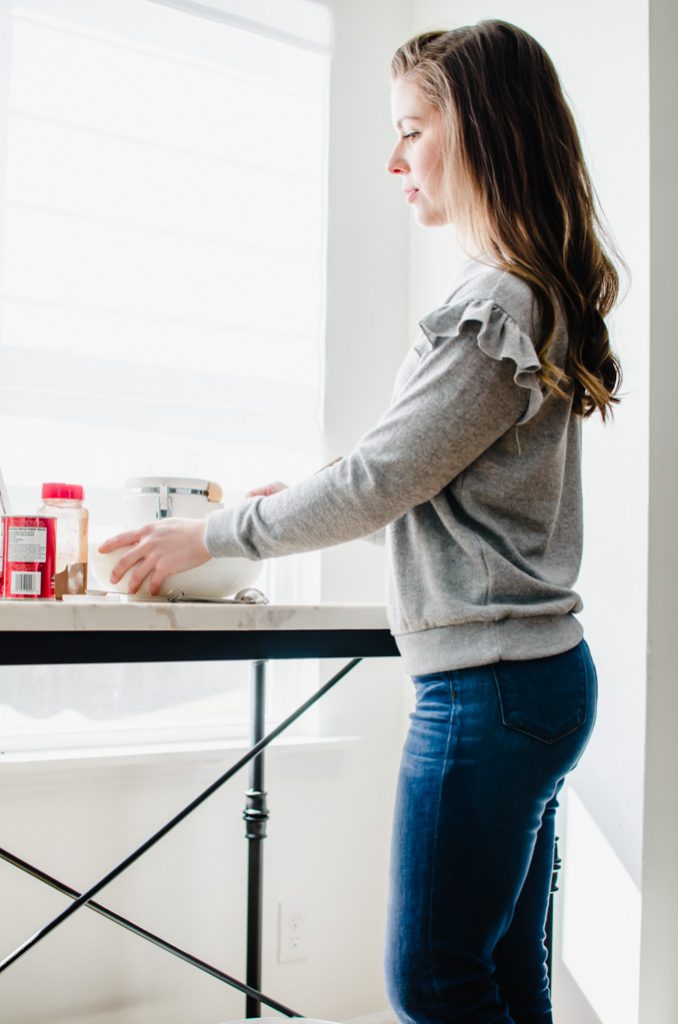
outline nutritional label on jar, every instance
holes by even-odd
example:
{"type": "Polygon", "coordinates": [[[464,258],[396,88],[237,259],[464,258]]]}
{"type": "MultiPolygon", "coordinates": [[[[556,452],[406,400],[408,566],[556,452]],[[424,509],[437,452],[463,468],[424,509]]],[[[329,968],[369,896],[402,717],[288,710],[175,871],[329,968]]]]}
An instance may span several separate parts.
{"type": "Polygon", "coordinates": [[[47,530],[43,527],[26,527],[10,526],[8,530],[7,551],[7,562],[29,563],[45,562],[47,551],[47,530]]]}

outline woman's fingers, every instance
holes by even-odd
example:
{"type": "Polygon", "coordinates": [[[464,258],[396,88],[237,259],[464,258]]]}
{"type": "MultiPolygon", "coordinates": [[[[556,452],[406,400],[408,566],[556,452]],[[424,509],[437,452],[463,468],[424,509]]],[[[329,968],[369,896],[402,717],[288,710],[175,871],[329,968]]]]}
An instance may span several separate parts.
{"type": "Polygon", "coordinates": [[[281,481],[274,481],[266,485],[252,489],[246,493],[245,497],[268,496],[279,492],[285,489],[287,489],[288,485],[281,481]]]}
{"type": "MultiPolygon", "coordinates": [[[[130,568],[140,562],[144,564],[146,560],[146,553],[139,542],[135,545],[118,560],[113,568],[110,578],[112,583],[117,583],[125,574],[130,568]]],[[[133,579],[136,574],[132,574],[129,581],[131,587],[133,579]]],[[[149,567],[147,567],[143,578],[149,573],[149,567]]]]}
{"type": "Polygon", "coordinates": [[[161,588],[165,581],[167,574],[160,574],[157,567],[150,573],[150,579],[149,592],[151,596],[158,596],[161,588]]]}
{"type": "Polygon", "coordinates": [[[134,531],[128,531],[106,541],[99,549],[103,553],[125,547],[129,548],[116,562],[110,576],[111,583],[115,584],[130,570],[127,586],[130,593],[137,593],[149,577],[152,595],[157,595],[168,576],[197,567],[210,560],[211,556],[205,544],[205,534],[206,520],[171,518],[161,522],[154,522],[134,531]]]}
{"type": "MultiPolygon", "coordinates": [[[[127,581],[127,592],[134,594],[142,590],[144,583],[150,581],[146,591],[152,596],[157,596],[168,574],[159,568],[158,564],[153,565],[150,558],[144,557],[140,559],[138,549],[135,549],[137,562],[130,562],[127,555],[117,563],[111,575],[111,582],[115,583],[133,566],[127,581]]],[[[135,551],[128,554],[133,555],[135,551]]]]}
{"type": "Polygon", "coordinates": [[[137,565],[130,575],[128,582],[128,591],[133,594],[138,592],[142,587],[145,580],[150,578],[151,586],[148,593],[153,593],[152,587],[157,583],[159,588],[163,580],[156,581],[156,573],[155,569],[149,569],[146,562],[144,561],[137,565]]]}
{"type": "Polygon", "coordinates": [[[143,535],[143,528],[124,532],[106,540],[99,546],[98,551],[101,553],[109,553],[122,547],[129,546],[137,543],[143,535]]]}

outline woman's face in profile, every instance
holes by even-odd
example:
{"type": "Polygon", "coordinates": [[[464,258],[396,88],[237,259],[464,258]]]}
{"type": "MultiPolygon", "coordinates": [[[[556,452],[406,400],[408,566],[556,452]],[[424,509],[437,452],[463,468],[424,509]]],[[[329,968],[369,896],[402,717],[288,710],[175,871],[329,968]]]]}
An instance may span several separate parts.
{"type": "Polygon", "coordinates": [[[440,226],[450,222],[443,185],[443,173],[442,146],[444,125],[442,116],[436,108],[426,100],[412,79],[400,78],[393,83],[391,96],[392,118],[398,140],[387,164],[387,172],[400,176],[405,199],[412,208],[419,223],[425,226],[440,226]]]}

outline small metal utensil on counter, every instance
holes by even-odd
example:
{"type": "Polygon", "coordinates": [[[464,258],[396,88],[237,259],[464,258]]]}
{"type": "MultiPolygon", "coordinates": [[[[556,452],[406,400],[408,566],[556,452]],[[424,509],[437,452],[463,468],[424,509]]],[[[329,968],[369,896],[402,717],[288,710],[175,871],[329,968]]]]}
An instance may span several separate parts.
{"type": "Polygon", "coordinates": [[[177,603],[182,601],[186,601],[191,603],[232,604],[264,605],[269,604],[269,600],[261,591],[256,588],[251,587],[241,589],[231,598],[222,598],[220,599],[208,598],[185,597],[184,591],[177,587],[166,597],[170,603],[177,603]]]}
{"type": "Polygon", "coordinates": [[[257,588],[250,587],[242,589],[236,593],[233,599],[234,603],[255,604],[268,604],[269,602],[268,598],[257,588]]]}

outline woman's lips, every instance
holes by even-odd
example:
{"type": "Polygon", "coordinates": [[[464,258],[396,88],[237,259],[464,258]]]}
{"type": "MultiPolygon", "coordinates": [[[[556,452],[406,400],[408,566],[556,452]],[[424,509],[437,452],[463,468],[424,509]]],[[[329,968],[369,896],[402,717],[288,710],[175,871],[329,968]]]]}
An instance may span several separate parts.
{"type": "Polygon", "coordinates": [[[419,192],[419,189],[408,189],[404,190],[406,198],[408,203],[412,203],[416,198],[419,192]]]}

